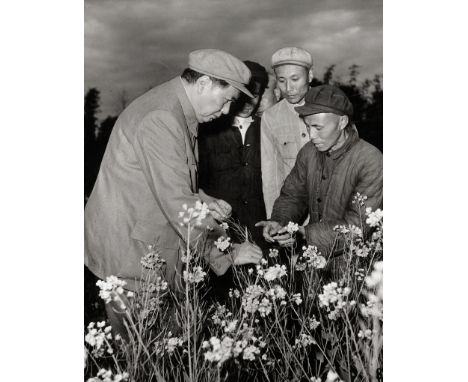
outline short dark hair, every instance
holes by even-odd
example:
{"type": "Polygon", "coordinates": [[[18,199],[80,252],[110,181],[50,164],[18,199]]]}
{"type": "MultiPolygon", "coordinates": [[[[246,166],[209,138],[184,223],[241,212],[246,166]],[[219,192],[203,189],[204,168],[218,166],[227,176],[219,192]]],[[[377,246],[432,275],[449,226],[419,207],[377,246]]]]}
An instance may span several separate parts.
{"type": "Polygon", "coordinates": [[[249,69],[251,73],[251,78],[250,83],[255,82],[261,83],[260,84],[262,88],[262,92],[268,85],[269,80],[268,73],[265,68],[265,67],[256,62],[247,60],[243,62],[249,69]]]}
{"type": "MultiPolygon", "coordinates": [[[[185,68],[181,76],[184,80],[185,79],[188,83],[193,84],[201,77],[206,74],[204,74],[196,71],[189,68],[185,68]]],[[[229,86],[229,83],[221,79],[216,78],[208,75],[208,76],[214,83],[223,88],[229,86]]]]}

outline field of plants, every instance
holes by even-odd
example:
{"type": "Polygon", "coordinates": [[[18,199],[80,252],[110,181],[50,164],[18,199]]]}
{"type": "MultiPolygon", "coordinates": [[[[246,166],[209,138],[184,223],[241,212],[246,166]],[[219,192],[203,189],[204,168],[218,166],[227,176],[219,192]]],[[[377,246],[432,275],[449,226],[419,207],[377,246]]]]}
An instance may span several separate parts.
{"type": "MultiPolygon", "coordinates": [[[[235,284],[223,301],[215,302],[207,297],[206,281],[209,267],[200,254],[200,246],[183,248],[183,289],[175,294],[161,276],[165,263],[159,256],[157,245],[148,247],[148,254],[141,260],[143,281],[136,292],[126,291],[124,281],[112,276],[98,282],[100,298],[106,303],[113,303],[124,316],[128,335],[117,334],[106,321],[91,322],[85,329],[85,373],[89,382],[146,381],[327,381],[381,381],[383,371],[383,211],[371,211],[365,204],[366,196],[356,195],[353,201],[361,210],[361,226],[335,226],[336,248],[344,248],[330,257],[322,255],[314,246],[281,248],[272,245],[257,266],[234,268],[235,284]]],[[[194,226],[203,220],[207,212],[206,204],[181,207],[180,224],[190,237],[194,226]]],[[[214,243],[226,256],[230,256],[230,232],[242,232],[244,228],[227,221],[224,235],[214,243]]],[[[297,225],[291,221],[287,228],[292,236],[296,235],[297,225]]]]}

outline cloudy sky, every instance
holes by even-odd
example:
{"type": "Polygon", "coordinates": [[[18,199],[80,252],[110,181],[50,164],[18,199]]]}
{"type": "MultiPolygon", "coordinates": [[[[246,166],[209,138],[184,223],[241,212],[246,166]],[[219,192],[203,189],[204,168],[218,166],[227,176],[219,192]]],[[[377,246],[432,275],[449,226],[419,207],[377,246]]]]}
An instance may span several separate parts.
{"type": "Polygon", "coordinates": [[[101,93],[101,117],[117,114],[120,110],[121,101],[124,97],[131,100],[153,86],[180,74],[186,66],[188,52],[201,48],[219,48],[227,51],[242,59],[257,61],[269,69],[271,55],[277,49],[286,46],[300,46],[310,51],[313,57],[315,74],[320,79],[325,68],[336,63],[336,73],[346,80],[348,67],[353,64],[360,65],[362,79],[382,73],[382,0],[118,0],[85,0],[84,40],[85,82],[85,92],[91,87],[97,87],[101,93]]]}

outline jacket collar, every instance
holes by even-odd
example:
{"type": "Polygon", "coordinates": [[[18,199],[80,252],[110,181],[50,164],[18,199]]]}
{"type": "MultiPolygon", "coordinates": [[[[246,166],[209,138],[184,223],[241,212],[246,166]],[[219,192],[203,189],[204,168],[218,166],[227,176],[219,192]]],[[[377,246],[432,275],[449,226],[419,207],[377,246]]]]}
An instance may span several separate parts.
{"type": "Polygon", "coordinates": [[[198,133],[198,123],[194,109],[187,96],[184,86],[183,86],[181,77],[174,78],[174,81],[176,94],[178,98],[182,108],[187,124],[188,128],[190,132],[193,136],[197,137],[198,133]]]}
{"type": "Polygon", "coordinates": [[[353,123],[347,128],[348,130],[348,134],[349,134],[344,145],[337,150],[330,152],[328,152],[325,154],[335,160],[339,158],[345,153],[355,144],[359,141],[359,136],[358,132],[354,123],[353,123]]]}

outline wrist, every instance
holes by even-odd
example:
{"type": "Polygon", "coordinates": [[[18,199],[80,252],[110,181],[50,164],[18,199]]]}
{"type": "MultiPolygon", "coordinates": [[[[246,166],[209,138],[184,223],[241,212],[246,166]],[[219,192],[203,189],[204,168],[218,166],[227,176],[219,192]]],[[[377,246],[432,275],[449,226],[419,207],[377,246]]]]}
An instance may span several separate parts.
{"type": "Polygon", "coordinates": [[[304,238],[306,237],[305,228],[305,226],[300,226],[298,229],[298,233],[304,238]]]}
{"type": "Polygon", "coordinates": [[[199,193],[198,194],[201,201],[207,204],[208,204],[214,200],[215,198],[212,197],[206,194],[203,189],[199,189],[199,193]]]}

